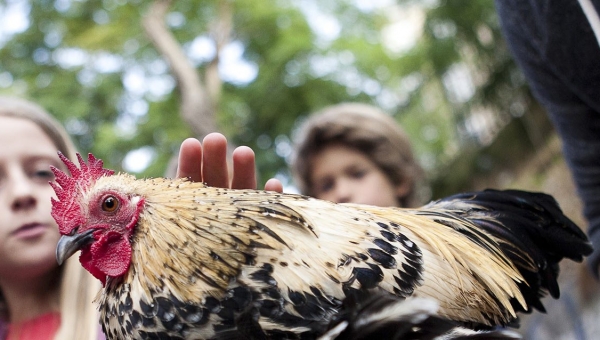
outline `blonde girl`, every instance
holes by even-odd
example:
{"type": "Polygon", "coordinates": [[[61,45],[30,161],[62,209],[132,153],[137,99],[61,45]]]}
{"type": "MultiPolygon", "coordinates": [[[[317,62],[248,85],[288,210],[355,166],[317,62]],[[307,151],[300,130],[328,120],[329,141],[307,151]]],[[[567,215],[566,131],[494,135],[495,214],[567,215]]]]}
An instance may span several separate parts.
{"type": "Polygon", "coordinates": [[[99,325],[97,312],[92,302],[99,289],[98,282],[81,267],[76,256],[59,267],[54,258],[54,249],[59,238],[57,227],[50,215],[50,197],[54,194],[47,182],[53,179],[49,166],[61,167],[57,154],[58,150],[74,160],[75,147],[62,126],[41,107],[31,102],[16,98],[0,96],[0,339],[70,339],[95,340],[103,338],[99,325]]]}

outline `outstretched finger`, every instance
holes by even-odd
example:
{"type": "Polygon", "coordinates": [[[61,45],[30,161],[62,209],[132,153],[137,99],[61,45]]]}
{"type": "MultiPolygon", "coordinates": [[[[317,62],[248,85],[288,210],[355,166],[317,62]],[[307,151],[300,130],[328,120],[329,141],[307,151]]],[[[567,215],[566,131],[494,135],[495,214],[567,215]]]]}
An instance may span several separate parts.
{"type": "Polygon", "coordinates": [[[244,146],[240,146],[233,151],[233,177],[231,187],[235,189],[257,189],[255,165],[255,154],[251,148],[244,146]]]}
{"type": "Polygon", "coordinates": [[[268,191],[273,191],[281,193],[283,192],[283,187],[282,183],[278,179],[272,178],[268,180],[265,185],[265,190],[268,191]]]}
{"type": "Polygon", "coordinates": [[[202,181],[202,147],[200,141],[194,138],[188,138],[181,143],[178,159],[178,165],[176,175],[177,178],[188,178],[194,181],[202,181]]]}
{"type": "Polygon", "coordinates": [[[216,187],[229,188],[229,170],[227,164],[227,140],[221,133],[210,133],[203,140],[203,152],[202,175],[203,179],[208,185],[216,187]]]}

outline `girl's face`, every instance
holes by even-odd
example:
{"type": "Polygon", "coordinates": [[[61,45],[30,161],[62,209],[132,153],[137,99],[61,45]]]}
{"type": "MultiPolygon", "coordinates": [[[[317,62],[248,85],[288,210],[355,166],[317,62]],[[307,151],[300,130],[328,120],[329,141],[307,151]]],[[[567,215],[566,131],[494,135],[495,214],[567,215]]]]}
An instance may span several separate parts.
{"type": "Polygon", "coordinates": [[[328,200],[338,203],[355,203],[379,206],[399,206],[398,197],[403,197],[409,189],[408,185],[395,186],[386,174],[364,154],[352,148],[338,144],[328,146],[312,157],[311,162],[312,169],[311,180],[313,192],[317,198],[328,200]]]}
{"type": "Polygon", "coordinates": [[[55,193],[48,183],[54,178],[49,165],[60,166],[56,146],[40,127],[27,119],[0,116],[0,278],[27,279],[46,274],[57,267],[55,251],[59,236],[58,229],[51,215],[51,198],[55,193]]]}

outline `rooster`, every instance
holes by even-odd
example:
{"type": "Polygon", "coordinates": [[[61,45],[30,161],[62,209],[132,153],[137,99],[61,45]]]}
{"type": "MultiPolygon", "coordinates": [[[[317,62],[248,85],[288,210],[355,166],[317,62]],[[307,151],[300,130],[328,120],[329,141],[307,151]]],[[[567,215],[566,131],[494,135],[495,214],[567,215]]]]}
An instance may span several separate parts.
{"type": "Polygon", "coordinates": [[[235,190],[211,187],[184,179],[142,179],[103,168],[103,162],[90,154],[87,162],[78,154],[79,166],[60,155],[71,175],[52,167],[56,180],[52,185],[58,198],[52,200],[52,215],[57,222],[62,236],[57,246],[57,259],[60,263],[79,250],[81,265],[102,282],[104,287],[98,297],[102,327],[108,339],[226,339],[310,339],[325,334],[328,325],[343,308],[343,300],[349,296],[386,292],[402,299],[425,298],[437,301],[439,317],[480,329],[512,324],[519,313],[543,308],[541,298],[548,294],[558,299],[558,263],[564,258],[580,261],[593,250],[584,233],[564,215],[553,198],[544,194],[512,190],[502,191],[489,190],[455,195],[431,203],[419,209],[386,208],[353,204],[337,204],[300,195],[251,190],[235,190]]]}

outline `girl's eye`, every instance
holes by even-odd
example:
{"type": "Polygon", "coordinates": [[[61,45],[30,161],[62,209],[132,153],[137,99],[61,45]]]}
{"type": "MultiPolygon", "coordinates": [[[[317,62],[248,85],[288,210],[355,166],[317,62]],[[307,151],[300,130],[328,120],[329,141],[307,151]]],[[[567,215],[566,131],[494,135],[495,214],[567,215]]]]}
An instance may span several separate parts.
{"type": "Polygon", "coordinates": [[[119,205],[119,201],[113,196],[106,196],[102,202],[102,210],[106,212],[112,212],[116,211],[119,205]]]}
{"type": "Polygon", "coordinates": [[[28,161],[23,164],[23,168],[30,178],[43,182],[46,182],[54,180],[54,175],[50,168],[51,165],[56,165],[44,159],[40,159],[38,160],[28,161]]]}
{"type": "Polygon", "coordinates": [[[34,176],[40,178],[44,179],[53,180],[54,178],[54,174],[49,170],[40,170],[35,172],[34,171],[34,176]]]}

